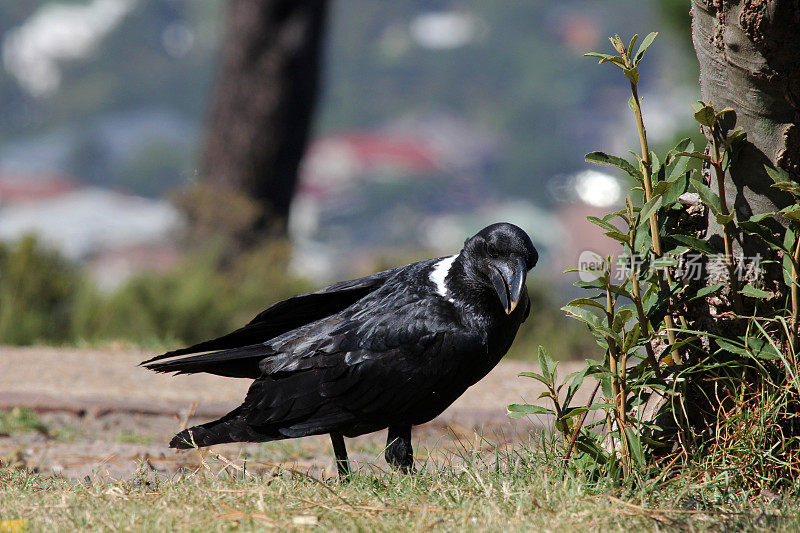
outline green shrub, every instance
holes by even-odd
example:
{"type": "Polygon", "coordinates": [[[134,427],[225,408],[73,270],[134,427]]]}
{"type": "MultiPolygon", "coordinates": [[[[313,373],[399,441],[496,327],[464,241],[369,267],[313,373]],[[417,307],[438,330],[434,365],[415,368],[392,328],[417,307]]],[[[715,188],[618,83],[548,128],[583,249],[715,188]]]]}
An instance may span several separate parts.
{"type": "Polygon", "coordinates": [[[27,236],[15,243],[0,246],[0,342],[21,345],[43,342],[63,342],[70,339],[72,314],[77,296],[83,288],[85,281],[78,268],[58,254],[43,247],[33,237],[27,236]]]}
{"type": "Polygon", "coordinates": [[[631,88],[629,106],[634,113],[641,150],[632,160],[599,152],[588,153],[585,161],[622,170],[636,182],[621,210],[587,220],[603,229],[606,236],[620,244],[620,257],[598,258],[596,264],[577,268],[584,279],[574,284],[587,292],[563,308],[569,316],[586,325],[603,352],[603,359],[561,380],[546,349],[540,349],[541,372],[524,374],[545,384],[553,407],[525,404],[509,405],[510,417],[550,413],[564,438],[565,459],[577,452],[572,464],[578,474],[601,473],[615,480],[665,479],[674,465],[686,467],[682,474],[704,486],[727,490],[800,491],[800,382],[797,362],[800,326],[800,186],[786,172],[767,168],[774,187],[793,195],[795,202],[775,213],[736,214],[726,203],[730,167],[736,164],[747,133],[733,128],[734,110],[700,102],[694,105],[694,117],[710,141],[706,149],[695,150],[688,138],[660,158],[649,150],[638,92],[639,63],[656,34],[652,32],[634,54],[635,35],[628,46],[616,35],[610,40],[617,54],[586,54],[621,69],[631,88]],[[588,405],[571,405],[574,393],[588,376],[599,381],[588,405]],[[733,246],[748,237],[765,256],[736,257],[733,246]],[[677,274],[690,257],[709,275],[706,280],[677,274]],[[710,217],[723,229],[719,242],[704,238],[710,217]],[[582,423],[590,410],[600,410],[600,415],[584,430],[582,423]],[[745,273],[760,262],[769,265],[761,275],[745,273]],[[707,176],[688,164],[693,160],[703,161],[707,176]],[[691,190],[699,200],[695,202],[682,201],[680,197],[691,190]],[[592,403],[598,391],[602,400],[592,403]],[[716,279],[710,279],[713,264],[716,279]]]}

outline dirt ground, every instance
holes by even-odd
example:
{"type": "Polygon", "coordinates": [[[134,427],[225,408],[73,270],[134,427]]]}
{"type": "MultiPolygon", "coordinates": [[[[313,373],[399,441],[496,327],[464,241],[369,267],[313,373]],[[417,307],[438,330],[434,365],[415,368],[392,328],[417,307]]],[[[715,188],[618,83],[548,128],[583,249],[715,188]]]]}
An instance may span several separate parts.
{"type": "MultiPolygon", "coordinates": [[[[164,473],[202,467],[204,459],[222,456],[217,462],[231,461],[235,470],[246,461],[249,469],[288,468],[328,475],[335,473],[327,435],[263,444],[236,444],[215,446],[203,452],[170,450],[165,443],[186,424],[194,425],[221,416],[242,401],[250,381],[206,375],[174,376],[155,374],[136,365],[153,354],[140,351],[118,349],[94,350],[41,347],[21,348],[0,346],[0,412],[22,406],[36,411],[43,425],[35,431],[0,433],[0,461],[27,466],[43,473],[57,473],[81,479],[105,476],[124,480],[142,468],[164,473]]],[[[553,424],[543,416],[514,421],[505,416],[505,406],[511,403],[545,403],[537,398],[544,388],[532,379],[516,377],[519,372],[538,369],[532,362],[503,361],[485,378],[468,391],[438,418],[414,430],[415,457],[418,465],[447,451],[491,449],[495,445],[528,438],[553,424]]],[[[347,440],[351,458],[362,468],[384,468],[383,451],[386,431],[347,440]]],[[[558,366],[561,377],[583,366],[582,362],[566,362],[558,366]]],[[[575,401],[586,402],[592,384],[585,384],[575,401]]]]}

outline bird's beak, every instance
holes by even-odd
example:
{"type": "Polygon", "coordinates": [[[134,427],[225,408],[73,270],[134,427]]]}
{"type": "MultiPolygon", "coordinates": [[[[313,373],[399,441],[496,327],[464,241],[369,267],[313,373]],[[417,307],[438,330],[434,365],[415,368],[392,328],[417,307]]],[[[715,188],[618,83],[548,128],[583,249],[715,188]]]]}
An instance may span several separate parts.
{"type": "Polygon", "coordinates": [[[512,313],[519,302],[525,283],[527,271],[527,267],[523,258],[518,258],[511,263],[498,261],[491,263],[490,276],[491,281],[499,299],[505,310],[506,314],[512,313]]]}

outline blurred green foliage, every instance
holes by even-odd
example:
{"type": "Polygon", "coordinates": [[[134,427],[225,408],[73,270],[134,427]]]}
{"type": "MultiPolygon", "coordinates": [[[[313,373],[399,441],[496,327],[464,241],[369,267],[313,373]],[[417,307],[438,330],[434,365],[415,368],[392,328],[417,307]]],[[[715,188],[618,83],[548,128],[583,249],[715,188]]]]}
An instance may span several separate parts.
{"type": "Polygon", "coordinates": [[[35,432],[46,434],[48,433],[47,427],[42,422],[34,411],[30,409],[22,407],[15,407],[9,410],[0,411],[0,436],[16,434],[16,433],[35,432]]]}
{"type": "Polygon", "coordinates": [[[71,337],[71,323],[76,300],[84,285],[83,279],[76,268],[56,253],[40,247],[33,237],[26,237],[12,245],[0,245],[0,341],[11,344],[28,344],[46,339],[51,342],[64,342],[71,337]]]}
{"type": "Polygon", "coordinates": [[[134,278],[109,295],[99,291],[79,268],[41,245],[31,236],[14,243],[0,245],[0,343],[22,345],[38,343],[99,343],[120,340],[141,344],[157,345],[195,342],[225,333],[241,325],[270,303],[309,289],[308,285],[284,274],[289,248],[280,245],[246,254],[229,265],[221,265],[215,248],[189,254],[175,270],[165,273],[147,273],[134,278]]]}
{"type": "MultiPolygon", "coordinates": [[[[28,345],[37,343],[56,344],[100,344],[121,341],[156,349],[198,342],[235,330],[269,305],[297,293],[315,290],[316,286],[285,274],[290,248],[284,244],[277,244],[243,254],[234,259],[223,259],[222,247],[211,246],[188,255],[177,268],[169,272],[141,274],[111,293],[101,293],[77,266],[39,244],[33,237],[27,237],[15,243],[0,244],[0,344],[28,345]]],[[[536,344],[547,343],[556,353],[577,356],[587,353],[591,340],[584,328],[565,317],[545,283],[534,283],[529,287],[533,304],[531,316],[521,329],[509,356],[520,358],[534,357],[536,344]]]]}
{"type": "Polygon", "coordinates": [[[567,317],[561,309],[564,294],[553,289],[553,282],[546,280],[537,280],[527,283],[531,302],[531,315],[522,325],[508,354],[509,358],[536,360],[539,345],[547,345],[557,359],[583,359],[595,357],[594,340],[586,327],[567,317]]]}

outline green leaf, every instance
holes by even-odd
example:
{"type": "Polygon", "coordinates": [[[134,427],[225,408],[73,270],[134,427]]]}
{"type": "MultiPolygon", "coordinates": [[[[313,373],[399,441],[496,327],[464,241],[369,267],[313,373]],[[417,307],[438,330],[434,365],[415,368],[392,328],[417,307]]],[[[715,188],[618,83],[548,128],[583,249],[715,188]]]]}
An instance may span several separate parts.
{"type": "Polygon", "coordinates": [[[633,59],[633,64],[637,66],[642,59],[646,51],[655,39],[658,34],[657,32],[651,32],[644,38],[635,55],[633,59]]]}
{"type": "Polygon", "coordinates": [[[672,187],[675,183],[668,181],[658,181],[653,188],[653,196],[664,196],[672,187]]]}
{"type": "Polygon", "coordinates": [[[632,52],[634,46],[638,39],[638,34],[634,34],[631,39],[627,48],[628,53],[632,52]]]}
{"type": "Polygon", "coordinates": [[[711,158],[710,155],[697,151],[691,152],[681,152],[676,155],[682,156],[689,157],[702,160],[704,161],[711,162],[711,158]]]}
{"type": "Polygon", "coordinates": [[[786,171],[782,169],[777,169],[767,164],[764,165],[765,170],[774,183],[772,186],[779,189],[789,192],[797,197],[800,193],[800,183],[794,181],[786,171]]]}
{"type": "Polygon", "coordinates": [[[598,325],[598,316],[583,308],[574,306],[567,305],[567,306],[562,307],[562,310],[572,317],[582,321],[594,327],[598,325]]]}
{"type": "Polygon", "coordinates": [[[553,415],[556,413],[551,409],[535,405],[525,404],[512,404],[507,407],[507,416],[511,418],[522,418],[526,416],[536,414],[549,415],[553,415]]]}
{"type": "Polygon", "coordinates": [[[585,155],[585,160],[586,162],[601,166],[613,166],[619,168],[638,180],[642,179],[641,172],[628,161],[619,157],[610,155],[600,151],[594,151],[585,155]]]}
{"type": "MultiPolygon", "coordinates": [[[[683,172],[682,174],[674,178],[671,176],[668,178],[672,185],[670,189],[663,195],[663,206],[671,206],[676,203],[681,195],[688,191],[690,172],[683,172]]],[[[686,157],[681,159],[685,161],[686,157]]]]}
{"type": "MultiPolygon", "coordinates": [[[[693,141],[689,138],[684,138],[672,149],[666,154],[665,164],[671,164],[674,162],[686,161],[686,158],[677,154],[688,152],[693,152],[694,148],[693,141]]],[[[677,173],[683,172],[681,170],[677,173]]]]}
{"type": "Polygon", "coordinates": [[[597,58],[601,60],[599,63],[601,63],[604,61],[609,61],[616,56],[609,54],[600,53],[596,52],[589,52],[583,54],[584,57],[588,57],[597,58]]]}
{"type": "Polygon", "coordinates": [[[604,220],[594,216],[586,216],[587,220],[592,223],[607,231],[616,232],[621,232],[618,228],[606,220],[604,220]]]}
{"type": "Polygon", "coordinates": [[[774,216],[778,213],[771,212],[767,212],[769,213],[763,213],[751,216],[749,220],[749,221],[754,222],[759,222],[764,219],[773,216],[774,216]]]}
{"type": "Polygon", "coordinates": [[[600,280],[590,281],[586,281],[580,280],[573,283],[573,285],[580,288],[589,289],[594,289],[603,290],[605,287],[605,283],[600,280]]]}
{"type": "Polygon", "coordinates": [[[691,298],[687,301],[692,301],[696,299],[702,298],[717,291],[723,287],[723,284],[716,284],[704,287],[698,290],[696,294],[691,298]]]}
{"type": "Polygon", "coordinates": [[[713,107],[708,105],[701,105],[696,111],[694,115],[695,120],[704,126],[711,127],[715,123],[716,117],[713,107]]]}
{"type": "Polygon", "coordinates": [[[739,355],[746,356],[750,356],[748,349],[745,347],[720,338],[716,338],[715,341],[722,349],[739,355]]]}
{"type": "Polygon", "coordinates": [[[649,231],[637,231],[635,237],[634,247],[634,251],[641,254],[645,254],[652,246],[652,239],[649,231]]]}
{"type": "Polygon", "coordinates": [[[587,366],[581,370],[574,373],[566,394],[564,401],[564,405],[568,406],[577,391],[582,385],[589,367],[587,366]]]}
{"type": "Polygon", "coordinates": [[[721,213],[721,204],[720,199],[708,186],[697,180],[692,179],[691,182],[692,187],[697,191],[703,203],[716,215],[721,213]]]}
{"type": "Polygon", "coordinates": [[[628,445],[628,449],[630,450],[631,456],[639,466],[644,466],[645,462],[641,440],[639,436],[635,433],[631,427],[626,427],[624,432],[628,445]]]}
{"type": "Polygon", "coordinates": [[[564,419],[570,419],[589,411],[589,408],[583,406],[581,407],[577,407],[571,408],[563,412],[561,418],[564,419]]]}
{"type": "Polygon", "coordinates": [[[555,380],[557,363],[553,361],[546,349],[541,344],[538,348],[538,357],[542,373],[549,379],[551,384],[555,385],[555,380]]]}
{"type": "Polygon", "coordinates": [[[623,72],[628,79],[629,79],[631,83],[635,85],[639,83],[639,73],[638,68],[634,66],[633,68],[627,69],[623,69],[623,72]]]}
{"type": "Polygon", "coordinates": [[[733,158],[732,162],[735,163],[735,161],[738,156],[738,152],[746,139],[746,134],[741,127],[737,127],[734,131],[729,133],[724,140],[724,146],[733,158]]]}
{"type": "Polygon", "coordinates": [[[750,351],[753,356],[759,359],[770,360],[779,360],[782,358],[780,353],[775,348],[772,343],[764,339],[751,337],[747,339],[747,344],[750,351]]]}
{"type": "Polygon", "coordinates": [[[724,215],[720,213],[721,214],[716,214],[716,219],[717,223],[721,225],[725,225],[733,221],[735,215],[734,213],[730,213],[726,215],[724,215]]]}
{"type": "Polygon", "coordinates": [[[654,197],[648,202],[644,205],[640,214],[640,218],[639,223],[637,227],[641,227],[648,223],[650,216],[655,214],[661,206],[662,202],[662,198],[659,196],[658,197],[654,197]]]}
{"type": "MultiPolygon", "coordinates": [[[[670,181],[675,181],[683,175],[686,171],[690,158],[686,156],[682,156],[675,154],[675,163],[669,173],[667,180],[670,181]]],[[[692,141],[685,145],[685,149],[681,150],[677,153],[694,153],[692,141]]],[[[683,142],[677,147],[684,147],[683,142]]],[[[689,139],[685,139],[687,142],[689,139]]]]}
{"type": "Polygon", "coordinates": [[[779,213],[785,217],[796,222],[800,222],[800,204],[796,204],[789,206],[780,210],[779,213]]]}
{"type": "Polygon", "coordinates": [[[734,112],[734,109],[730,107],[725,107],[720,111],[716,113],[716,117],[719,118],[728,113],[734,112]]]}
{"type": "Polygon", "coordinates": [[[605,308],[599,301],[588,298],[578,298],[571,301],[566,305],[571,306],[589,306],[596,307],[604,311],[605,311],[605,308]]]}
{"type": "Polygon", "coordinates": [[[632,299],[631,295],[626,289],[624,285],[608,284],[608,290],[614,294],[620,295],[627,298],[632,299]]]}
{"type": "Polygon", "coordinates": [[[618,34],[616,34],[609,39],[614,49],[621,55],[625,54],[626,50],[622,41],[618,34]]]}
{"type": "Polygon", "coordinates": [[[659,158],[655,152],[651,151],[650,153],[651,165],[651,175],[655,176],[660,173],[661,165],[659,158]]]}
{"type": "Polygon", "coordinates": [[[782,243],[782,248],[787,252],[783,254],[782,265],[782,269],[784,281],[785,284],[790,287],[796,282],[793,278],[792,270],[793,266],[793,253],[788,251],[793,249],[794,251],[798,236],[791,226],[786,229],[783,242],[782,243]]]}
{"type": "Polygon", "coordinates": [[[528,377],[536,380],[548,386],[548,381],[546,377],[540,374],[533,372],[521,372],[517,375],[520,377],[528,377]]]}
{"type": "Polygon", "coordinates": [[[767,298],[771,296],[771,294],[767,292],[760,289],[756,288],[751,284],[747,284],[738,292],[747,297],[758,298],[767,298]]]}
{"type": "Polygon", "coordinates": [[[596,464],[604,465],[609,461],[610,455],[592,439],[581,434],[576,440],[575,445],[576,449],[588,455],[596,464]]]}
{"type": "Polygon", "coordinates": [[[720,253],[707,241],[685,235],[675,234],[671,234],[666,236],[680,243],[685,245],[694,250],[703,252],[709,254],[715,254],[720,253]]]}
{"type": "Polygon", "coordinates": [[[617,333],[621,332],[625,324],[633,315],[632,311],[626,309],[617,312],[614,316],[612,324],[612,330],[617,333]]]}
{"type": "Polygon", "coordinates": [[[636,323],[626,335],[625,334],[623,345],[623,353],[629,353],[633,349],[635,349],[637,343],[640,337],[640,328],[639,323],[636,323]]]}
{"type": "Polygon", "coordinates": [[[759,236],[761,239],[771,247],[775,249],[782,250],[788,253],[788,249],[784,246],[783,241],[768,228],[757,222],[753,222],[752,220],[740,221],[738,225],[741,229],[750,234],[759,236]]]}
{"type": "Polygon", "coordinates": [[[627,243],[629,238],[627,234],[622,233],[618,231],[609,231],[604,233],[604,235],[612,239],[622,243],[627,243]]]}
{"type": "Polygon", "coordinates": [[[624,60],[620,57],[615,56],[607,59],[605,58],[600,60],[599,63],[600,64],[607,62],[609,62],[615,65],[624,70],[624,60]]]}

